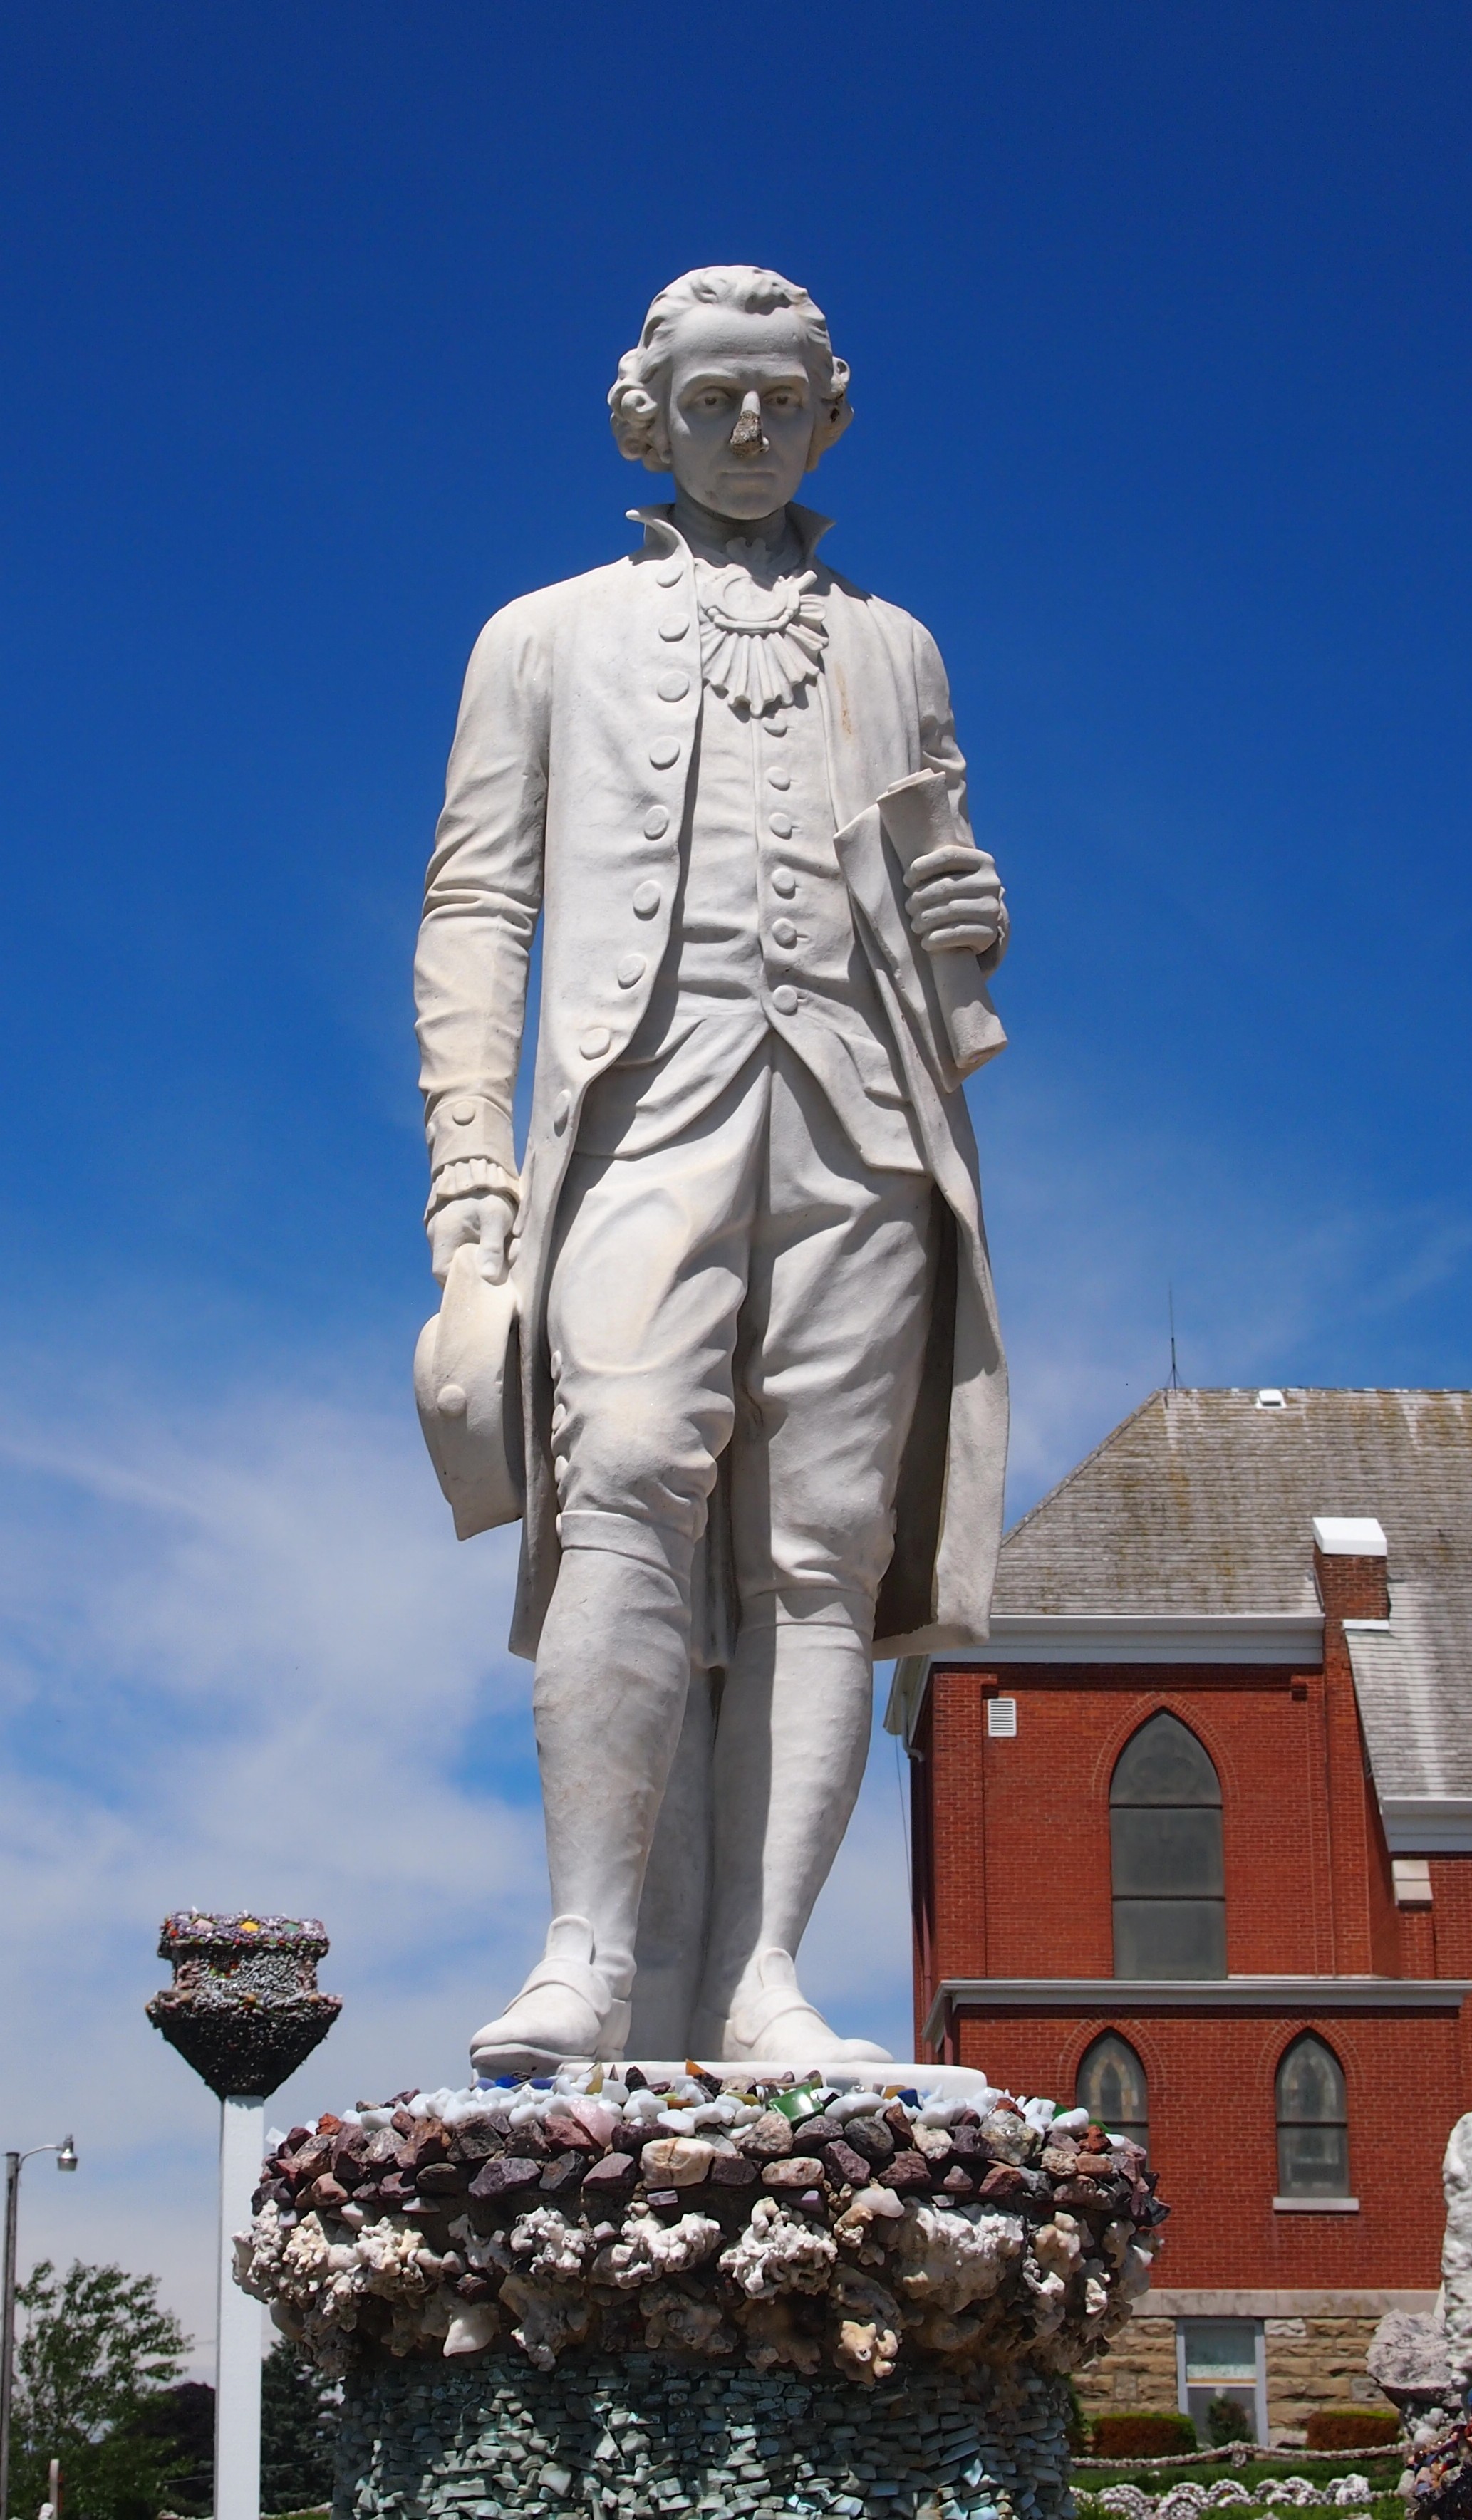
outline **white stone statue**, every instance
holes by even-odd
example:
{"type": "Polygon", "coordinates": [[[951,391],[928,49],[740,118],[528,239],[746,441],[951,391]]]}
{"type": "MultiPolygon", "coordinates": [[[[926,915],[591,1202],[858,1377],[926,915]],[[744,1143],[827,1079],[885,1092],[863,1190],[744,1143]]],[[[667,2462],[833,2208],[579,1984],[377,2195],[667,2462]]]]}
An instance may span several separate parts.
{"type": "MultiPolygon", "coordinates": [[[[929,633],[816,557],[826,520],[792,503],[802,479],[849,425],[848,374],[807,292],[768,271],[740,265],[691,272],[659,295],[609,397],[621,452],[674,477],[674,503],[641,510],[637,552],[509,604],[485,625],[469,663],[416,959],[436,1274],[473,1317],[475,1290],[510,1288],[519,1322],[524,1535],[512,1648],[535,1659],[534,1708],[554,1912],[543,1959],[471,2050],[483,2074],[625,2054],[805,2061],[884,2054],[835,2034],[799,1990],[794,1956],[853,1809],[870,1736],[873,1657],[984,1641],[1000,1525],[1007,1399],[962,1079],[1004,1042],[984,987],[1007,941],[994,862],[973,843],[944,671],[929,633]],[[518,1167],[511,1119],[537,916],[543,960],[529,1135],[518,1167]]],[[[451,1375],[426,1404],[468,1425],[466,1388],[451,1375]]]]}

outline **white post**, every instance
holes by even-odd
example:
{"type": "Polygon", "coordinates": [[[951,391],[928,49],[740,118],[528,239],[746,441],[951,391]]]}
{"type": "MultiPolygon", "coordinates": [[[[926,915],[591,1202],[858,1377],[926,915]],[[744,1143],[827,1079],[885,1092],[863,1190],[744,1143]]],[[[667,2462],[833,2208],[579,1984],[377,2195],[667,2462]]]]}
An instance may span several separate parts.
{"type": "Polygon", "coordinates": [[[214,2520],[260,2520],[261,2306],[242,2291],[233,2278],[233,2235],[251,2223],[251,2197],[259,2182],[263,2147],[264,2101],[253,2096],[228,2096],[221,2101],[215,2449],[214,2520]]]}

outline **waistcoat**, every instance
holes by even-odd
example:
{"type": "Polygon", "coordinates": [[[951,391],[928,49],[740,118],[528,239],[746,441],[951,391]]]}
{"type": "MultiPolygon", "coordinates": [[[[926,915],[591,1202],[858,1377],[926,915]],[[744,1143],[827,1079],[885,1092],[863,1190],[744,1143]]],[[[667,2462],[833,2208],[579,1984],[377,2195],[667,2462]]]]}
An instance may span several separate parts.
{"type": "Polygon", "coordinates": [[[851,896],[838,860],[824,715],[816,687],[805,684],[788,704],[750,714],[708,688],[703,694],[694,773],[687,795],[670,935],[643,1018],[623,1055],[591,1089],[578,1127],[578,1148],[595,1154],[637,1154],[667,1144],[707,1110],[764,1039],[781,1036],[814,1075],[860,1160],[878,1169],[926,1170],[884,1009],[854,930],[851,896]]]}

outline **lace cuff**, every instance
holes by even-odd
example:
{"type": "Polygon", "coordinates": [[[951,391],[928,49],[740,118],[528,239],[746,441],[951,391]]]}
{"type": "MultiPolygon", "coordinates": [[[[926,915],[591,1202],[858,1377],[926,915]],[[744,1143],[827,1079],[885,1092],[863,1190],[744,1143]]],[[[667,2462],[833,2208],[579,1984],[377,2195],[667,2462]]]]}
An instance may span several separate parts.
{"type": "Polygon", "coordinates": [[[457,1158],[443,1164],[434,1175],[425,1214],[426,1223],[440,1208],[457,1197],[494,1192],[504,1193],[514,1206],[519,1202],[519,1186],[516,1176],[491,1158],[480,1155],[457,1158]]]}

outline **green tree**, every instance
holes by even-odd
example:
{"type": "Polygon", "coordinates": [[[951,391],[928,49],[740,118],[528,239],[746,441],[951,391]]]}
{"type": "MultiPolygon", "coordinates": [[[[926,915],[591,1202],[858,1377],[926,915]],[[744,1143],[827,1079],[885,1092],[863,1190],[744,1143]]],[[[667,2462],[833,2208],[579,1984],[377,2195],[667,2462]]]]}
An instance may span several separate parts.
{"type": "Polygon", "coordinates": [[[1206,2418],[1208,2438],[1213,2447],[1222,2447],[1238,2442],[1251,2442],[1254,2437],[1253,2425],[1247,2409],[1238,2401],[1222,2395],[1214,2395],[1208,2405],[1206,2418]]]}
{"type": "Polygon", "coordinates": [[[333,2488],[333,2451],[338,2422],[337,2393],[301,2358],[286,2337],[278,2338],[264,2363],[262,2384],[261,2502],[263,2512],[274,2513],[301,2508],[330,2499],[333,2488]]]}
{"type": "Polygon", "coordinates": [[[45,2497],[48,2460],[62,2460],[67,2520],[153,2520],[182,2470],[176,2444],[142,2429],[162,2393],[174,2382],[190,2344],[175,2318],[160,2305],[157,2276],[130,2276],[118,2267],[72,2264],[64,2276],[42,2260],[18,2293],[26,2323],[19,2354],[10,2487],[11,2512],[27,2520],[45,2497]]]}

